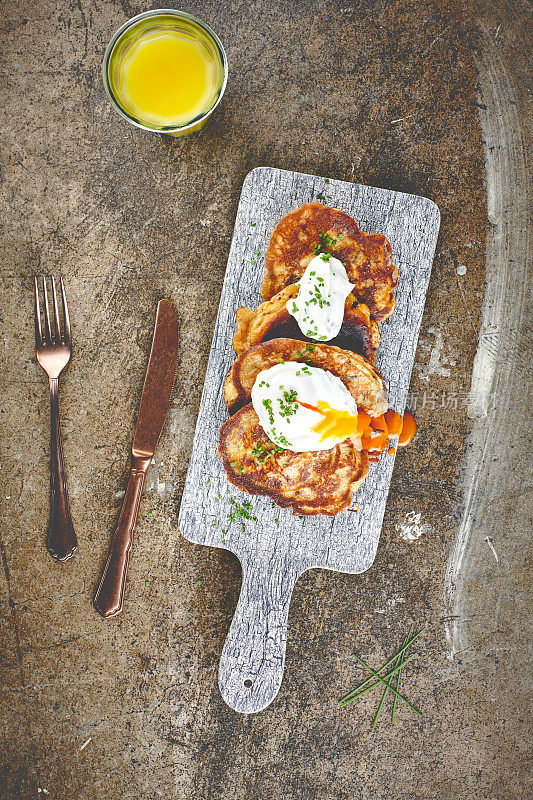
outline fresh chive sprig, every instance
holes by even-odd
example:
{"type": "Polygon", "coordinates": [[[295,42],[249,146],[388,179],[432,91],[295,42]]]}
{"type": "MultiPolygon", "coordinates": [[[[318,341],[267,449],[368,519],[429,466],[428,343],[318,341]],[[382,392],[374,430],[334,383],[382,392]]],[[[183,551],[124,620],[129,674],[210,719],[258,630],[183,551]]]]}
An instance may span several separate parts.
{"type": "Polygon", "coordinates": [[[391,685],[387,683],[383,677],[382,677],[370,667],[361,659],[357,656],[354,656],[375,678],[386,686],[400,699],[414,712],[420,716],[423,714],[417,709],[402,695],[398,692],[391,685]]]}
{"type": "MultiPolygon", "coordinates": [[[[402,668],[405,662],[404,659],[404,653],[399,654],[399,662],[398,660],[399,667],[396,680],[396,690],[399,691],[402,668]]],[[[393,700],[393,704],[391,718],[391,722],[394,723],[394,719],[396,706],[397,702],[397,696],[395,695],[393,700]]],[[[412,623],[409,629],[409,631],[407,635],[404,640],[403,645],[408,641],[412,631],[412,623]]]]}
{"type": "Polygon", "coordinates": [[[419,716],[423,714],[399,691],[401,674],[404,667],[419,654],[414,653],[406,657],[406,651],[421,634],[423,629],[411,636],[413,626],[411,625],[407,634],[404,638],[400,649],[386,662],[376,670],[372,669],[364,660],[354,654],[355,659],[372,675],[339,700],[340,705],[345,706],[358,699],[379,684],[383,684],[385,688],[372,723],[371,730],[375,729],[388,692],[394,694],[391,720],[393,722],[398,698],[419,716]],[[386,668],[393,666],[387,673],[386,668]]]}
{"type": "MultiPolygon", "coordinates": [[[[383,692],[383,694],[374,718],[371,729],[374,730],[377,724],[380,713],[389,690],[389,686],[386,686],[383,692]]],[[[399,684],[401,671],[404,660],[404,653],[400,653],[393,665],[398,668],[396,683],[396,691],[399,692],[399,684]]],[[[402,648],[408,642],[412,631],[412,623],[408,632],[402,643],[402,648]]],[[[397,700],[397,695],[395,695],[393,701],[392,722],[394,718],[394,710],[397,700]]]]}
{"type": "MultiPolygon", "coordinates": [[[[404,645],[400,649],[397,653],[384,664],[379,668],[378,672],[382,672],[381,671],[395,662],[398,656],[405,652],[416,639],[423,633],[423,629],[418,632],[404,645]]],[[[342,698],[340,702],[357,693],[364,687],[368,684],[372,682],[372,678],[368,678],[355,689],[350,692],[342,698]]]]}
{"type": "MultiPolygon", "coordinates": [[[[354,701],[359,699],[362,695],[379,685],[380,681],[376,680],[375,682],[365,682],[363,688],[358,687],[358,688],[339,700],[339,704],[343,706],[347,705],[354,701]]],[[[383,678],[386,682],[391,677],[397,674],[400,668],[399,664],[388,673],[383,676],[383,678]]],[[[418,656],[418,654],[414,653],[409,656],[403,661],[403,666],[418,656]]]]}

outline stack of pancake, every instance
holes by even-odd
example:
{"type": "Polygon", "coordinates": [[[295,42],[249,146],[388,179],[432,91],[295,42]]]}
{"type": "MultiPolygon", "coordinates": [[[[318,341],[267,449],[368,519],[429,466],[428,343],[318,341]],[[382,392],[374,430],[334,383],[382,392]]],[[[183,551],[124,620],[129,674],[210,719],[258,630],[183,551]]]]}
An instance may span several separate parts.
{"type": "Polygon", "coordinates": [[[342,211],[314,202],[302,206],[283,217],[273,232],[266,256],[262,295],[263,301],[256,310],[241,308],[236,311],[237,327],[233,343],[237,358],[225,381],[224,395],[231,418],[221,427],[218,453],[230,482],[247,493],[268,496],[279,506],[292,508],[296,515],[324,514],[331,516],[349,507],[354,493],[369,472],[369,454],[349,437],[329,450],[299,452],[275,447],[263,431],[251,401],[251,391],[258,373],[281,362],[301,362],[327,371],[338,377],[355,400],[359,409],[372,417],[380,417],[387,409],[386,393],[382,377],[374,366],[375,354],[380,338],[378,323],[390,315],[394,308],[393,290],[398,281],[398,269],[392,265],[390,243],[383,235],[362,233],[353,219],[342,211]],[[353,289],[346,299],[343,322],[339,334],[325,345],[303,335],[294,317],[286,310],[287,301],[299,293],[297,282],[324,242],[333,256],[342,261],[353,289]]]}

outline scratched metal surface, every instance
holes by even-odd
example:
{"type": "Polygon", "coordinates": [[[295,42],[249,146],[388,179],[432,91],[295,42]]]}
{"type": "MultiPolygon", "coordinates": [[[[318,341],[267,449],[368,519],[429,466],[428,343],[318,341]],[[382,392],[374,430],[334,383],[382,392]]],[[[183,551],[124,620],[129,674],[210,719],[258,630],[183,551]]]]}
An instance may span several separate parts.
{"type": "Polygon", "coordinates": [[[402,413],[406,400],[440,221],[439,209],[431,200],[413,195],[270,168],[256,168],[244,181],[201,401],[192,453],[179,516],[180,530],[189,541],[230,550],[240,559],[243,569],[243,585],[240,599],[225,646],[218,676],[223,698],[236,710],[249,713],[265,707],[277,693],[283,672],[288,607],[295,580],[306,568],[319,567],[351,573],[360,573],[371,567],[377,547],[395,459],[387,456],[371,467],[369,475],[355,497],[360,512],[345,512],[334,517],[295,517],[290,510],[278,508],[265,498],[249,496],[230,486],[216,454],[219,428],[228,417],[223,395],[223,380],[235,358],[231,343],[235,328],[235,311],[240,305],[254,308],[259,304],[265,254],[271,234],[278,220],[290,210],[324,193],[328,204],[353,215],[362,230],[382,233],[390,240],[400,275],[394,314],[381,326],[382,336],[376,363],[388,386],[390,406],[402,413]],[[251,520],[231,522],[232,500],[252,502],[251,520]]]}

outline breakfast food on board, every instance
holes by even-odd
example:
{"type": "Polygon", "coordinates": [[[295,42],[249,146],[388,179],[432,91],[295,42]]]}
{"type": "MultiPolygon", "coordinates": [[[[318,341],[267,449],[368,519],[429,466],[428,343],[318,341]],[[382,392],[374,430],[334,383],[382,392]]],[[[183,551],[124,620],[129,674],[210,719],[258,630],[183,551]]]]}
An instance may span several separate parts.
{"type": "MultiPolygon", "coordinates": [[[[296,319],[290,314],[286,307],[287,301],[298,294],[298,284],[291,284],[269,300],[265,301],[254,311],[248,308],[240,308],[236,310],[237,330],[233,339],[234,350],[239,355],[258,343],[276,338],[291,338],[306,342],[315,341],[310,337],[306,336],[301,330],[296,319]]],[[[373,364],[375,357],[375,351],[379,344],[380,336],[378,324],[371,319],[368,307],[362,303],[352,307],[356,299],[351,292],[346,299],[341,327],[338,333],[329,343],[350,350],[363,356],[373,364]]]]}
{"type": "Polygon", "coordinates": [[[383,235],[375,233],[362,233],[353,219],[342,211],[324,206],[316,201],[302,206],[284,216],[273,231],[265,260],[265,275],[262,288],[263,299],[269,299],[282,289],[300,279],[310,261],[324,248],[344,264],[349,281],[355,286],[353,292],[359,302],[366,304],[373,319],[380,321],[389,316],[394,308],[393,289],[397,286],[398,270],[392,263],[392,253],[390,243],[383,235]]]}
{"type": "Polygon", "coordinates": [[[353,397],[357,405],[372,416],[378,416],[388,409],[384,384],[379,372],[366,360],[359,355],[328,344],[305,344],[298,340],[281,338],[259,344],[239,356],[227,376],[224,385],[224,395],[230,414],[249,401],[258,375],[262,372],[280,363],[300,364],[300,374],[296,376],[302,380],[311,367],[318,368],[339,378],[353,397]]]}
{"type": "Polygon", "coordinates": [[[323,514],[334,515],[350,505],[352,495],[365,478],[368,471],[368,454],[364,451],[358,451],[349,438],[331,449],[314,452],[296,452],[273,445],[263,430],[253,407],[250,403],[236,413],[222,426],[220,438],[220,456],[229,479],[237,487],[250,493],[269,496],[279,506],[292,508],[296,514],[307,515],[323,514]]]}
{"type": "Polygon", "coordinates": [[[393,311],[398,272],[391,262],[391,244],[380,234],[362,234],[354,220],[343,212],[314,202],[288,213],[276,226],[266,255],[262,302],[256,310],[241,308],[236,311],[237,329],[232,342],[238,357],[226,377],[223,392],[231,417],[221,428],[218,453],[230,482],[247,493],[270,496],[279,507],[291,507],[296,515],[334,515],[350,506],[352,496],[368,473],[369,462],[376,460],[401,429],[401,417],[388,407],[383,378],[373,364],[380,337],[377,321],[385,319],[393,311]]]}

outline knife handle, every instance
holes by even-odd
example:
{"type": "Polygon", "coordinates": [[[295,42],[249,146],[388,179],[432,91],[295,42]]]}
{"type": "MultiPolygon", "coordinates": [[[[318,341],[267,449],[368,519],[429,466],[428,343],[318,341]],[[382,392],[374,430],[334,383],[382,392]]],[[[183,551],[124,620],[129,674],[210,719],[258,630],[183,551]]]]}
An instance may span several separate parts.
{"type": "Polygon", "coordinates": [[[99,585],[94,598],[94,607],[104,618],[113,616],[122,611],[125,586],[130,555],[133,542],[133,535],[137,521],[140,501],[144,485],[146,474],[152,459],[133,457],[127,486],[119,518],[108,556],[99,585]]]}

